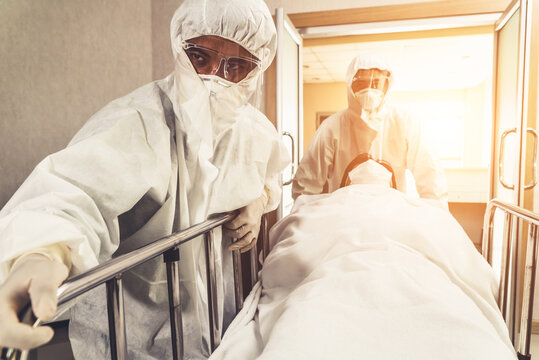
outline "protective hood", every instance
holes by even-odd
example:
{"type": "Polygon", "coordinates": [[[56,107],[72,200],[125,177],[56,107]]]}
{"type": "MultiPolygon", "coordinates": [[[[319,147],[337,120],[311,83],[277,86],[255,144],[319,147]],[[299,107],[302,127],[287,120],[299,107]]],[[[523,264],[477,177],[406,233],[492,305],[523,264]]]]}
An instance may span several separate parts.
{"type": "Polygon", "coordinates": [[[229,0],[225,1],[207,0],[185,0],[175,13],[171,23],[171,32],[172,46],[175,53],[180,52],[183,41],[204,35],[212,35],[221,37],[238,43],[255,56],[261,61],[263,72],[271,63],[276,51],[276,30],[269,10],[264,2],[260,0],[229,0]]]}
{"type": "Polygon", "coordinates": [[[200,92],[209,93],[201,88],[202,83],[182,47],[187,40],[205,35],[218,36],[237,43],[259,59],[261,63],[261,67],[252,71],[246,78],[229,88],[229,92],[233,92],[236,97],[240,97],[238,102],[245,105],[251,98],[261,83],[262,72],[267,69],[273,60],[276,50],[276,30],[271,15],[267,6],[262,0],[229,0],[225,1],[209,0],[185,0],[175,13],[171,22],[171,35],[172,49],[175,60],[175,71],[176,81],[180,76],[182,84],[178,94],[181,102],[185,102],[190,96],[200,96],[200,92]],[[186,81],[186,77],[192,79],[192,81],[186,81]]]}
{"type": "MultiPolygon", "coordinates": [[[[362,110],[361,105],[355,97],[352,88],[353,79],[358,70],[363,69],[371,69],[376,68],[381,70],[385,70],[390,72],[389,86],[391,86],[393,79],[393,73],[387,61],[382,57],[375,55],[363,54],[355,57],[351,62],[347,70],[346,76],[347,86],[347,92],[349,109],[361,116],[362,110]]],[[[383,101],[381,106],[382,108],[384,103],[383,101]]]]}

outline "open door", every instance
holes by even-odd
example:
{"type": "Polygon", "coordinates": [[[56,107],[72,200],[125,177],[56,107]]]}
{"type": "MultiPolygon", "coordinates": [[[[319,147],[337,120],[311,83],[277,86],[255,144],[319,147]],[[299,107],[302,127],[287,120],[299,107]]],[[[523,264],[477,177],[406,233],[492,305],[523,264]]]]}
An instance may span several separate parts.
{"type": "MultiPolygon", "coordinates": [[[[537,178],[535,166],[537,155],[536,117],[535,113],[537,92],[537,45],[532,43],[532,28],[533,22],[532,3],[539,5],[538,0],[514,0],[496,24],[494,53],[495,58],[494,121],[490,198],[496,198],[518,206],[523,206],[530,210],[534,210],[533,193],[537,178]],[[526,193],[528,201],[524,202],[526,193]]],[[[521,277],[527,245],[520,239],[526,239],[526,236],[514,236],[526,232],[518,223],[510,224],[509,229],[513,232],[514,244],[502,244],[503,235],[500,230],[506,220],[495,218],[494,241],[492,253],[492,263],[495,269],[500,269],[500,277],[506,281],[509,287],[507,299],[502,299],[502,311],[512,303],[517,304],[516,312],[505,315],[512,340],[516,342],[521,299],[521,277]],[[512,246],[515,250],[515,256],[510,263],[514,276],[508,278],[507,269],[501,269],[499,255],[502,246],[512,246]]]]}
{"type": "MultiPolygon", "coordinates": [[[[521,13],[519,3],[515,1],[496,24],[494,54],[495,72],[494,77],[495,81],[494,110],[493,153],[491,172],[491,197],[506,201],[513,204],[518,205],[518,186],[514,185],[518,182],[519,134],[521,130],[522,96],[522,57],[522,51],[520,37],[521,31],[521,13]]],[[[508,285],[514,284],[516,279],[506,279],[509,269],[501,269],[501,250],[503,246],[511,246],[511,244],[503,244],[503,228],[504,220],[501,214],[496,213],[492,254],[492,265],[500,274],[500,281],[507,281],[508,285]]],[[[510,332],[511,339],[515,340],[515,314],[504,313],[510,332]]],[[[510,299],[502,299],[502,312],[511,307],[506,304],[515,301],[516,291],[508,292],[510,299]]],[[[518,257],[512,261],[513,266],[518,263],[518,257]]],[[[517,231],[513,228],[508,227],[509,231],[517,231]]],[[[510,286],[515,290],[516,286],[510,286]]]]}
{"type": "Polygon", "coordinates": [[[277,49],[275,65],[275,89],[276,125],[278,132],[282,134],[292,160],[291,164],[283,171],[282,176],[283,189],[281,202],[277,211],[277,220],[289,214],[293,205],[292,192],[292,180],[298,165],[302,152],[303,144],[302,133],[302,103],[302,76],[301,67],[302,39],[290,20],[284,13],[283,8],[276,9],[275,19],[277,31],[277,49]]]}
{"type": "MultiPolygon", "coordinates": [[[[520,153],[520,181],[519,185],[521,206],[527,210],[539,213],[539,201],[537,165],[538,161],[538,128],[539,76],[539,0],[522,1],[521,8],[525,8],[526,17],[524,23],[526,28],[524,47],[525,51],[524,68],[522,126],[522,145],[520,153]]],[[[521,253],[528,257],[538,250],[532,248],[532,243],[524,241],[520,245],[521,253]]],[[[534,314],[530,314],[532,321],[532,332],[535,334],[539,333],[539,314],[536,310],[534,314]]],[[[535,285],[533,308],[539,309],[539,291],[535,285]]],[[[527,226],[520,229],[521,239],[528,239],[529,230],[527,226]]],[[[525,271],[525,259],[522,255],[521,266],[521,274],[525,271]]],[[[524,349],[526,343],[518,345],[528,354],[531,349],[524,349]]],[[[520,339],[523,339],[523,335],[530,336],[530,334],[520,334],[520,339]]]]}
{"type": "Polygon", "coordinates": [[[527,1],[514,1],[508,9],[496,24],[495,44],[494,48],[495,64],[495,95],[494,108],[493,155],[491,173],[491,198],[496,198],[521,206],[520,183],[520,159],[524,103],[524,97],[526,46],[526,8],[520,5],[527,1]]]}

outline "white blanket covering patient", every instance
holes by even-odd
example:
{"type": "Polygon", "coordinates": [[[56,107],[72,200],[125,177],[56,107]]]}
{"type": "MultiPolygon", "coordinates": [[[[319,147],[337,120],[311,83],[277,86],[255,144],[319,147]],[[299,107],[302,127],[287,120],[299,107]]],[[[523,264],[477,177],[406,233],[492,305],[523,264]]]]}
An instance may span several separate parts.
{"type": "Polygon", "coordinates": [[[506,327],[496,304],[497,281],[494,272],[476,249],[461,227],[447,210],[379,184],[359,184],[340,189],[331,194],[303,196],[297,200],[292,213],[274,226],[270,235],[274,247],[264,263],[259,282],[248,297],[243,308],[226,332],[221,344],[210,359],[408,359],[487,360],[516,358],[506,327]]]}

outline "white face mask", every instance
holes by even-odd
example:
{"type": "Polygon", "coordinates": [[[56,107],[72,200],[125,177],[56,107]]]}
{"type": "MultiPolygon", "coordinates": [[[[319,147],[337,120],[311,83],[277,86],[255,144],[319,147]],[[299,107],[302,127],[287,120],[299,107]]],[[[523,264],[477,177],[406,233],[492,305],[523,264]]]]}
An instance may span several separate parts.
{"type": "Polygon", "coordinates": [[[245,97],[238,84],[232,82],[224,79],[216,75],[199,75],[208,91],[210,102],[212,109],[216,115],[225,116],[225,113],[218,113],[220,111],[237,108],[245,104],[246,102],[244,98],[245,97]]]}
{"type": "Polygon", "coordinates": [[[360,105],[362,109],[369,113],[376,112],[380,106],[382,102],[385,95],[383,91],[377,89],[368,88],[360,90],[359,92],[354,93],[354,97],[356,98],[360,105]]]}
{"type": "Polygon", "coordinates": [[[204,86],[208,89],[211,113],[212,113],[212,125],[214,138],[237,120],[237,112],[246,102],[238,84],[234,83],[215,75],[207,75],[199,74],[199,76],[203,82],[204,86]]]}
{"type": "Polygon", "coordinates": [[[234,85],[234,83],[215,75],[209,75],[199,74],[199,77],[202,79],[203,83],[208,90],[211,96],[223,93],[227,89],[234,85]]]}

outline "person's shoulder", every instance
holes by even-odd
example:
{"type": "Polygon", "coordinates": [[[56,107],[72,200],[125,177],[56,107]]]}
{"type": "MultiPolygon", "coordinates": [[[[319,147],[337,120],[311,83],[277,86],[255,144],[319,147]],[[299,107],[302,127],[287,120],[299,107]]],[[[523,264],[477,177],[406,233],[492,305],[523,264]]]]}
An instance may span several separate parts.
{"type": "Polygon", "coordinates": [[[241,110],[242,116],[237,121],[245,121],[253,125],[252,128],[258,131],[274,133],[277,134],[277,131],[274,124],[269,120],[267,116],[254,106],[251,104],[246,104],[241,110]]]}
{"type": "Polygon", "coordinates": [[[346,114],[349,113],[349,109],[344,109],[334,113],[328,117],[323,121],[321,125],[329,126],[332,124],[339,123],[344,119],[346,114]]]}
{"type": "Polygon", "coordinates": [[[146,84],[119,98],[113,100],[106,105],[91,116],[75,136],[70,143],[74,143],[102,132],[114,126],[119,120],[134,123],[160,123],[156,126],[163,127],[161,124],[166,124],[165,113],[166,104],[164,103],[167,96],[163,91],[161,85],[164,80],[154,81],[146,84]]]}
{"type": "Polygon", "coordinates": [[[400,104],[389,104],[386,108],[386,120],[391,130],[390,131],[396,132],[408,138],[414,137],[423,132],[423,128],[422,119],[411,106],[400,104]]]}
{"type": "Polygon", "coordinates": [[[396,104],[390,101],[389,101],[384,104],[384,112],[394,118],[407,118],[411,117],[411,113],[413,112],[409,105],[405,104],[396,104]]]}
{"type": "Polygon", "coordinates": [[[419,123],[419,116],[414,115],[414,111],[409,105],[401,104],[386,103],[384,107],[385,115],[386,119],[391,122],[399,124],[407,127],[412,126],[419,123]]]}
{"type": "Polygon", "coordinates": [[[332,133],[334,132],[338,132],[338,130],[341,126],[342,122],[348,118],[348,112],[346,108],[345,110],[341,110],[336,112],[329,116],[321,122],[318,128],[317,132],[328,132],[332,133]]]}
{"type": "Polygon", "coordinates": [[[167,96],[164,92],[163,87],[167,80],[166,78],[162,80],[153,81],[139,87],[127,94],[123,96],[113,100],[99,111],[104,111],[114,109],[130,109],[134,110],[147,108],[160,107],[163,102],[163,98],[167,96]]]}

